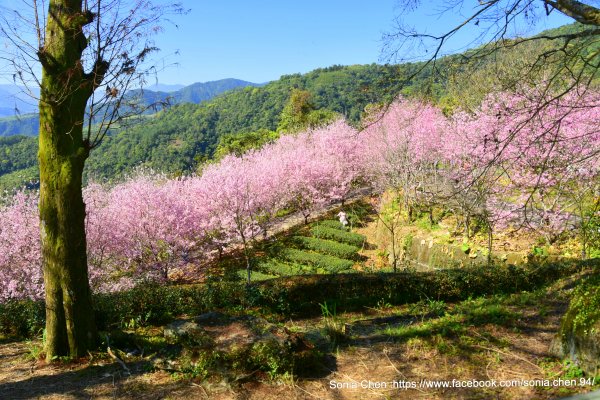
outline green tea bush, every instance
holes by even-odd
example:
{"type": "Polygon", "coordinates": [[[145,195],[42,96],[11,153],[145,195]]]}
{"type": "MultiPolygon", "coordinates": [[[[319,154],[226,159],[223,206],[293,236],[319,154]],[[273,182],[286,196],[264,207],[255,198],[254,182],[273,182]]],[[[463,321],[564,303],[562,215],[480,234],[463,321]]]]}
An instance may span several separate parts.
{"type": "Polygon", "coordinates": [[[5,303],[0,303],[0,333],[4,335],[22,337],[31,337],[37,335],[42,331],[45,321],[45,309],[43,301],[21,300],[11,300],[5,303]]]}
{"type": "Polygon", "coordinates": [[[141,315],[147,325],[156,325],[168,322],[178,315],[198,315],[216,309],[223,309],[238,306],[245,295],[245,285],[243,281],[226,282],[220,281],[211,281],[200,285],[181,285],[177,286],[163,285],[142,284],[130,290],[116,293],[98,294],[93,297],[95,305],[97,322],[99,329],[108,329],[121,326],[129,321],[139,319],[141,315]]]}
{"type": "Polygon", "coordinates": [[[315,226],[311,228],[311,233],[314,237],[331,240],[348,244],[360,247],[362,246],[365,240],[364,236],[356,233],[343,231],[338,229],[320,226],[315,226]]]}
{"type": "Polygon", "coordinates": [[[347,229],[337,220],[323,220],[316,223],[312,226],[318,227],[322,227],[336,229],[345,231],[347,229]]]}
{"type": "Polygon", "coordinates": [[[285,309],[281,302],[286,302],[291,313],[297,315],[317,315],[322,303],[336,304],[338,311],[356,310],[366,306],[374,307],[383,299],[391,305],[415,303],[424,299],[434,299],[438,301],[456,301],[474,297],[534,290],[579,271],[584,263],[578,262],[554,263],[531,267],[501,266],[475,266],[458,269],[423,272],[408,271],[399,273],[318,275],[308,275],[291,277],[262,282],[257,287],[258,294],[257,303],[268,309],[285,309]]]}
{"type": "MultiPolygon", "coordinates": [[[[256,271],[252,271],[251,269],[251,278],[250,278],[252,282],[266,280],[275,278],[278,276],[262,273],[264,272],[256,271]]],[[[244,269],[237,272],[237,276],[243,280],[247,280],[247,270],[244,269]]]]}
{"type": "Polygon", "coordinates": [[[300,264],[310,265],[318,269],[321,269],[329,273],[338,273],[352,269],[354,262],[350,260],[342,259],[337,257],[315,253],[294,249],[287,249],[280,254],[283,258],[292,262],[300,264]]]}
{"type": "Polygon", "coordinates": [[[351,245],[334,241],[311,237],[297,236],[292,239],[298,244],[298,245],[305,249],[314,251],[320,253],[346,259],[356,259],[359,257],[358,252],[359,248],[351,245]]]}
{"type": "MultiPolygon", "coordinates": [[[[150,325],[161,325],[180,315],[196,315],[215,310],[233,310],[237,312],[248,307],[257,307],[261,312],[285,315],[320,315],[322,303],[335,304],[339,312],[377,306],[382,300],[391,305],[413,303],[425,299],[447,302],[488,295],[532,291],[587,268],[600,272],[598,259],[584,262],[549,263],[530,267],[500,266],[480,266],[438,271],[367,274],[363,273],[328,275],[306,275],[272,279],[258,282],[248,286],[242,281],[233,282],[210,280],[204,284],[175,286],[142,284],[133,289],[116,293],[94,295],[93,299],[98,327],[102,330],[122,327],[133,321],[150,325]]],[[[44,326],[45,310],[43,301],[20,300],[0,303],[0,334],[26,337],[39,334],[44,326]]],[[[578,317],[577,325],[585,328],[597,315],[595,307],[598,296],[593,295],[580,307],[572,307],[578,317]]],[[[294,250],[296,256],[318,254],[294,250]]],[[[582,287],[581,291],[590,290],[594,281],[590,280],[590,285],[582,287]]],[[[347,263],[352,261],[338,259],[330,256],[320,256],[347,263]]]]}
{"type": "Polygon", "coordinates": [[[258,263],[258,268],[267,273],[276,275],[281,276],[290,276],[306,274],[310,273],[314,273],[314,269],[310,266],[292,263],[287,263],[276,260],[269,260],[258,263]]]}

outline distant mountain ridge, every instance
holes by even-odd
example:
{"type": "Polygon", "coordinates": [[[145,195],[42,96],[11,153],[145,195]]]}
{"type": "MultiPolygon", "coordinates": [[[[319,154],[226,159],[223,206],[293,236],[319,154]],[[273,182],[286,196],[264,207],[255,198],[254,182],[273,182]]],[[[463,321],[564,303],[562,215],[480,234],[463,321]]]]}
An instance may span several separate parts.
{"type": "Polygon", "coordinates": [[[37,112],[36,102],[24,92],[23,88],[16,85],[0,84],[0,118],[14,116],[18,114],[20,115],[37,112]]]}
{"type": "Polygon", "coordinates": [[[204,82],[200,82],[185,86],[173,91],[168,91],[178,85],[162,85],[150,86],[161,90],[140,89],[130,90],[131,96],[138,96],[142,98],[145,104],[155,104],[163,102],[168,102],[171,104],[189,103],[196,104],[209,100],[221,94],[231,90],[247,87],[259,87],[264,85],[233,78],[220,79],[222,80],[204,82]]]}
{"type": "Polygon", "coordinates": [[[163,84],[157,83],[146,87],[147,90],[149,90],[157,92],[164,92],[169,93],[177,91],[184,88],[187,85],[179,84],[163,84]]]}
{"type": "MultiPolygon", "coordinates": [[[[129,91],[132,97],[140,97],[144,103],[148,105],[168,102],[172,104],[190,103],[197,104],[211,99],[230,90],[247,87],[259,87],[264,85],[232,78],[220,79],[222,80],[195,83],[187,86],[179,85],[152,85],[151,88],[162,89],[166,91],[158,91],[146,89],[137,89],[129,91]]],[[[38,135],[38,124],[37,107],[34,100],[28,98],[21,87],[14,85],[0,85],[0,136],[24,135],[31,136],[38,135]],[[14,111],[18,110],[18,114],[14,111]]]]}

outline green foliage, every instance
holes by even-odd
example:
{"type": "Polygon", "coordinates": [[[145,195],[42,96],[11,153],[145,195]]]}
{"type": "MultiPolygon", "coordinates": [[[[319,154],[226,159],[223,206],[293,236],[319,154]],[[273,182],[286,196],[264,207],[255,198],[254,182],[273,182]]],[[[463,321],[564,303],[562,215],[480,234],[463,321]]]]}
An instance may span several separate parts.
{"type": "Polygon", "coordinates": [[[362,246],[365,240],[365,236],[355,233],[342,231],[338,229],[317,225],[311,228],[311,233],[314,237],[319,238],[331,240],[341,242],[355,246],[360,247],[362,246]]]}
{"type": "Polygon", "coordinates": [[[99,329],[106,330],[115,327],[122,327],[133,321],[143,321],[143,325],[154,325],[168,322],[178,315],[197,315],[214,309],[231,307],[239,304],[238,300],[244,297],[244,285],[241,281],[229,282],[209,282],[203,285],[175,286],[163,286],[152,284],[141,284],[133,289],[117,293],[95,295],[94,300],[96,311],[96,318],[99,329]]]}
{"type": "Polygon", "coordinates": [[[321,239],[312,237],[297,236],[292,239],[302,248],[320,253],[346,259],[356,259],[359,257],[358,252],[359,248],[358,247],[335,241],[321,239]]]}
{"type": "Polygon", "coordinates": [[[257,289],[260,295],[256,299],[263,307],[276,309],[281,307],[281,296],[285,296],[285,302],[292,313],[298,315],[310,315],[320,309],[319,304],[325,301],[335,301],[338,311],[359,309],[365,306],[374,306],[384,297],[389,304],[406,304],[420,301],[423,297],[446,301],[455,301],[471,297],[504,293],[512,293],[535,289],[579,271],[582,265],[577,263],[565,264],[556,263],[525,268],[510,266],[478,266],[459,269],[430,272],[416,272],[408,271],[399,273],[379,274],[349,274],[287,277],[284,281],[277,279],[263,282],[257,289]]]}
{"type": "Polygon", "coordinates": [[[585,335],[592,333],[598,333],[598,324],[600,321],[600,275],[596,274],[588,279],[576,288],[571,301],[563,326],[563,333],[568,333],[564,330],[585,335]]]}
{"type": "Polygon", "coordinates": [[[271,380],[280,377],[288,377],[307,368],[319,368],[322,358],[321,354],[312,348],[306,351],[296,351],[290,343],[272,340],[254,343],[250,348],[242,346],[238,348],[234,347],[231,351],[224,351],[202,347],[192,347],[191,352],[178,360],[181,364],[180,370],[183,377],[190,378],[205,379],[217,375],[225,375],[233,373],[234,377],[240,374],[246,375],[261,371],[265,372],[271,380]]]}
{"type": "Polygon", "coordinates": [[[17,190],[24,188],[31,189],[39,188],[39,169],[37,165],[27,168],[14,171],[0,176],[0,195],[6,192],[10,194],[17,190]]]}
{"type": "Polygon", "coordinates": [[[600,197],[596,197],[592,203],[585,210],[582,220],[582,228],[587,239],[588,243],[587,242],[588,257],[593,258],[600,258],[600,197]]]}
{"type": "Polygon", "coordinates": [[[26,300],[12,300],[4,303],[0,303],[0,333],[7,336],[28,337],[32,337],[40,334],[43,328],[45,321],[45,308],[43,303],[26,300]]]}
{"type": "Polygon", "coordinates": [[[316,70],[304,75],[287,75],[262,87],[250,87],[225,93],[201,104],[179,104],[127,129],[111,135],[96,151],[92,152],[86,168],[86,177],[114,178],[136,166],[142,165],[169,173],[187,173],[195,170],[199,162],[213,157],[221,136],[233,134],[242,135],[261,130],[275,131],[280,122],[282,112],[290,97],[290,89],[296,88],[310,92],[312,104],[316,111],[340,113],[357,123],[365,106],[370,103],[382,101],[393,97],[394,86],[382,87],[377,84],[391,67],[374,65],[344,67],[334,70],[316,70]]]}
{"type": "MultiPolygon", "coordinates": [[[[220,137],[234,134],[233,142],[240,139],[235,150],[242,150],[247,143],[241,137],[249,134],[248,146],[254,146],[266,139],[259,134],[253,135],[261,130],[274,131],[281,121],[281,114],[290,97],[290,90],[294,88],[309,91],[313,109],[305,121],[310,125],[326,120],[335,113],[343,116],[353,123],[358,123],[367,104],[390,101],[398,93],[400,82],[396,78],[405,71],[413,70],[415,66],[384,66],[372,64],[370,65],[338,66],[316,70],[303,75],[298,74],[283,76],[278,80],[261,87],[249,87],[224,93],[208,101],[197,104],[179,104],[150,116],[128,121],[128,125],[110,132],[101,145],[92,151],[84,172],[86,178],[116,179],[139,165],[172,174],[190,173],[196,170],[199,163],[212,158],[218,146],[220,137]]],[[[32,146],[21,160],[37,160],[37,151],[32,146]]],[[[24,166],[15,164],[6,168],[0,175],[19,170],[24,166]]],[[[37,139],[31,138],[29,143],[34,147],[37,139]]]]}
{"type": "Polygon", "coordinates": [[[428,319],[423,318],[420,323],[385,329],[384,333],[394,338],[403,340],[416,337],[427,337],[434,338],[438,335],[448,337],[466,333],[468,326],[477,326],[491,324],[506,326],[510,325],[520,317],[519,313],[511,311],[504,303],[504,296],[493,296],[489,298],[480,297],[463,301],[447,312],[444,302],[428,300],[424,308],[428,319]]]}
{"type": "Polygon", "coordinates": [[[310,100],[312,94],[307,90],[303,90],[295,88],[291,90],[289,99],[282,111],[279,123],[277,127],[277,131],[285,133],[296,133],[311,128],[327,124],[334,121],[339,115],[329,110],[317,110],[310,100]]]}
{"type": "Polygon", "coordinates": [[[329,273],[333,274],[351,270],[354,264],[354,261],[339,258],[333,256],[293,249],[287,249],[282,252],[281,257],[294,263],[310,265],[317,269],[317,272],[329,273]]]}
{"type": "Polygon", "coordinates": [[[465,253],[465,254],[469,254],[470,253],[472,249],[470,244],[466,242],[463,242],[461,246],[461,251],[465,253]]]}
{"type": "Polygon", "coordinates": [[[531,252],[532,256],[537,257],[546,257],[549,255],[547,247],[542,247],[534,246],[531,252]]]}
{"type": "Polygon", "coordinates": [[[565,360],[563,363],[564,369],[564,376],[563,374],[564,379],[568,379],[569,380],[583,377],[584,376],[584,372],[578,364],[573,362],[569,360],[565,360]]]}
{"type": "Polygon", "coordinates": [[[444,301],[440,300],[433,300],[429,299],[427,303],[427,307],[430,314],[437,316],[441,316],[444,315],[446,309],[446,305],[444,301]]]}
{"type": "Polygon", "coordinates": [[[346,334],[345,323],[338,318],[335,303],[330,303],[325,302],[320,304],[323,321],[323,330],[325,335],[329,340],[332,346],[335,347],[344,342],[349,338],[346,334]]]}
{"type": "Polygon", "coordinates": [[[361,201],[354,203],[347,208],[347,218],[350,224],[350,227],[359,227],[364,226],[372,219],[373,215],[376,211],[370,203],[361,201]]]}
{"type": "Polygon", "coordinates": [[[424,230],[429,232],[437,230],[441,229],[440,228],[438,224],[434,222],[432,224],[429,214],[424,213],[423,215],[422,215],[416,220],[415,225],[420,228],[424,230]]]}
{"type": "Polygon", "coordinates": [[[408,253],[410,250],[411,249],[414,238],[414,236],[410,233],[409,233],[404,237],[403,242],[403,249],[405,253],[408,253]]]}
{"type": "Polygon", "coordinates": [[[39,116],[36,114],[26,114],[18,116],[3,118],[0,119],[0,137],[5,136],[20,135],[33,136],[37,135],[39,127],[39,116]]]}
{"type": "Polygon", "coordinates": [[[38,141],[36,137],[17,136],[3,137],[0,136],[0,193],[24,187],[32,187],[36,186],[39,179],[39,172],[37,164],[38,141]]]}
{"type": "Polygon", "coordinates": [[[260,262],[257,267],[261,270],[266,272],[270,274],[281,276],[290,276],[306,274],[310,273],[314,273],[314,268],[306,265],[284,262],[274,259],[269,260],[260,262]]]}
{"type": "Polygon", "coordinates": [[[318,227],[323,227],[342,230],[344,231],[348,229],[342,225],[338,220],[322,220],[317,223],[313,224],[313,226],[318,227]]]}
{"type": "MultiPolygon", "coordinates": [[[[447,302],[494,294],[515,293],[534,290],[580,271],[582,267],[592,262],[541,264],[527,268],[502,266],[468,267],[464,269],[427,272],[415,272],[409,271],[392,274],[352,274],[306,275],[259,281],[248,288],[241,282],[210,281],[203,285],[165,286],[143,284],[133,289],[117,293],[94,295],[94,305],[99,329],[104,330],[123,327],[132,320],[143,320],[144,325],[164,324],[179,315],[196,315],[215,310],[238,310],[249,306],[258,307],[262,312],[302,316],[318,315],[322,312],[320,303],[336,304],[337,311],[347,311],[378,306],[383,298],[387,304],[395,305],[419,302],[424,298],[447,302]]],[[[26,336],[38,335],[43,327],[45,315],[43,302],[24,300],[0,304],[0,334],[26,336]]],[[[600,281],[596,278],[584,286],[594,295],[580,297],[586,314],[595,319],[599,308],[596,296],[600,281]]],[[[504,318],[500,310],[495,310],[486,305],[486,311],[473,311],[471,319],[481,319],[483,314],[494,316],[498,320],[504,318]]],[[[431,308],[442,308],[439,303],[431,308]]],[[[571,307],[577,311],[580,307],[571,307]]]]}
{"type": "MultiPolygon", "coordinates": [[[[251,271],[251,281],[253,282],[266,280],[275,278],[278,276],[263,273],[258,271],[251,271]]],[[[238,277],[243,280],[247,280],[247,271],[245,270],[240,270],[236,273],[238,277]]]]}
{"type": "Polygon", "coordinates": [[[25,356],[32,361],[39,361],[44,355],[44,348],[46,339],[44,334],[43,336],[42,343],[38,344],[32,341],[28,340],[26,344],[28,349],[28,354],[25,356]]]}
{"type": "Polygon", "coordinates": [[[0,175],[2,175],[17,170],[28,168],[36,165],[37,161],[37,150],[38,146],[37,142],[37,138],[33,137],[19,136],[12,136],[8,137],[0,137],[0,175]]]}
{"type": "Polygon", "coordinates": [[[240,156],[248,151],[252,149],[258,149],[267,144],[273,142],[279,138],[279,133],[265,129],[261,129],[254,132],[235,134],[226,134],[220,137],[213,157],[216,162],[228,154],[232,154],[236,156],[240,156]]]}

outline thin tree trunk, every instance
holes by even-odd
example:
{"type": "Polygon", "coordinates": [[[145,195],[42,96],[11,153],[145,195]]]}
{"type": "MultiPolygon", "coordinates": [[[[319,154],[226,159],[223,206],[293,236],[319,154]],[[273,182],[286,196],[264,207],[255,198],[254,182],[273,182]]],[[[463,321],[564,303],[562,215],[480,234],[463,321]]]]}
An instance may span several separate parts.
{"type": "Polygon", "coordinates": [[[471,238],[470,233],[470,216],[468,215],[467,214],[464,218],[465,232],[467,239],[469,239],[471,238]]]}
{"type": "Polygon", "coordinates": [[[395,232],[395,228],[390,230],[392,242],[392,254],[393,272],[396,273],[397,271],[397,262],[396,249],[396,245],[395,240],[396,242],[395,232]]]}
{"type": "Polygon", "coordinates": [[[245,234],[244,233],[243,226],[240,224],[238,224],[238,227],[242,241],[243,246],[244,256],[246,262],[247,278],[247,285],[251,285],[251,270],[250,259],[248,251],[248,246],[245,234]]]}
{"type": "Polygon", "coordinates": [[[491,225],[488,222],[488,247],[487,264],[490,265],[491,265],[492,259],[492,255],[493,237],[493,233],[491,225]]]}
{"type": "Polygon", "coordinates": [[[247,284],[250,285],[251,283],[251,267],[249,255],[247,249],[245,242],[244,245],[244,252],[246,264],[247,272],[247,284]]]}

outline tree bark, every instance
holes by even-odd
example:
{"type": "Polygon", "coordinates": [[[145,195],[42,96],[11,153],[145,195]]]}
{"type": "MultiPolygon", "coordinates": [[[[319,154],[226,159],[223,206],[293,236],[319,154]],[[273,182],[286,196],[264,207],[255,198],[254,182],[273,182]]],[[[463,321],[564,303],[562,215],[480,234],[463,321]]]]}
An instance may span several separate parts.
{"type": "Polygon", "coordinates": [[[48,19],[44,46],[38,53],[42,66],[39,143],[40,187],[40,201],[39,205],[46,304],[46,357],[49,361],[61,356],[78,357],[85,355],[95,344],[97,336],[88,277],[85,226],[85,207],[82,195],[82,176],[84,164],[89,152],[89,146],[83,139],[83,121],[87,102],[97,81],[102,79],[100,73],[90,77],[83,71],[81,57],[87,43],[82,30],[83,26],[90,22],[91,15],[82,12],[82,1],[64,0],[54,0],[49,3],[48,19]]]}

